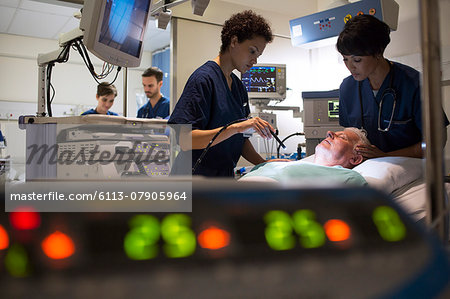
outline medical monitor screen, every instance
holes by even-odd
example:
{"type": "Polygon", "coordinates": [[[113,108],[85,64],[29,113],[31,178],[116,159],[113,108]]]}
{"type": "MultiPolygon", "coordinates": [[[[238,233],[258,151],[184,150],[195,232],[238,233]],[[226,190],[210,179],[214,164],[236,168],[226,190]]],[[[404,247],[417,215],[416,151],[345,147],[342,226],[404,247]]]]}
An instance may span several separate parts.
{"type": "Polygon", "coordinates": [[[242,76],[242,81],[246,88],[247,92],[276,92],[276,67],[266,67],[262,66],[260,67],[253,67],[247,72],[242,76]]]}
{"type": "Polygon", "coordinates": [[[336,119],[340,118],[339,117],[339,100],[328,100],[328,116],[329,120],[336,119]]]}
{"type": "Polygon", "coordinates": [[[285,98],[286,86],[285,65],[255,65],[249,70],[245,73],[241,75],[241,79],[247,91],[250,98],[266,98],[283,99],[285,98]]]}
{"type": "Polygon", "coordinates": [[[85,2],[83,9],[80,27],[84,32],[83,42],[89,50],[102,60],[115,65],[127,67],[139,66],[143,47],[143,41],[148,19],[151,1],[147,0],[90,0],[85,2]]]}
{"type": "Polygon", "coordinates": [[[138,58],[142,45],[142,37],[144,33],[144,25],[145,27],[149,1],[147,0],[107,0],[104,12],[104,16],[99,37],[99,42],[133,56],[138,58]]]}

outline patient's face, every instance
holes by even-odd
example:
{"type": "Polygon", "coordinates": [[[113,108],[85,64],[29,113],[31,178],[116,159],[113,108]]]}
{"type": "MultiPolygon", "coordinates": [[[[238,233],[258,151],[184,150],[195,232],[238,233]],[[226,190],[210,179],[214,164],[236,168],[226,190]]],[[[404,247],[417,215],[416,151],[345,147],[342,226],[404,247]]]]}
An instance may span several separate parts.
{"type": "Polygon", "coordinates": [[[354,153],[353,151],[354,147],[359,140],[357,134],[350,130],[345,130],[343,131],[333,132],[329,131],[326,138],[318,145],[316,146],[315,153],[315,162],[319,164],[327,166],[331,166],[340,165],[344,167],[349,167],[350,161],[354,153]]]}

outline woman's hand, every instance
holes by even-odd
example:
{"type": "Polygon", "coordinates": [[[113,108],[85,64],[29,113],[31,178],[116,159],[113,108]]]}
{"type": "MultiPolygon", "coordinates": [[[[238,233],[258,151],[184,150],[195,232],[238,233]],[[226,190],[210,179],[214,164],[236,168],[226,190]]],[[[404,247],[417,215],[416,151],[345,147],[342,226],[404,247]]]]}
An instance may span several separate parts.
{"type": "Polygon", "coordinates": [[[275,132],[274,128],[266,121],[258,117],[255,117],[242,122],[241,122],[231,125],[234,129],[236,129],[238,133],[243,133],[247,131],[252,129],[262,137],[267,139],[271,139],[272,137],[270,131],[275,132]]]}
{"type": "Polygon", "coordinates": [[[379,149],[374,145],[357,145],[355,149],[358,155],[359,154],[363,156],[363,157],[367,159],[371,158],[375,158],[388,156],[387,153],[384,152],[379,149]]]}

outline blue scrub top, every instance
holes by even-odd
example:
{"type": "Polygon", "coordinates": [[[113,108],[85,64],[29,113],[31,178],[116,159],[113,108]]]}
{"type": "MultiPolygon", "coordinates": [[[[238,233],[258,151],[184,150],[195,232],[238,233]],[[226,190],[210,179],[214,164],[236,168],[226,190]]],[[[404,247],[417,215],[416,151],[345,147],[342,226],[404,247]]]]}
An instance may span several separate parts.
{"type": "MultiPolygon", "coordinates": [[[[90,110],[84,112],[80,115],[96,114],[100,114],[94,109],[90,109],[90,110]]],[[[109,112],[108,110],[106,115],[118,116],[118,114],[114,112],[110,111],[109,112]]]]}
{"type": "MultiPolygon", "coordinates": [[[[207,130],[214,129],[221,127],[233,121],[247,117],[250,112],[248,102],[248,96],[244,86],[237,76],[231,73],[232,81],[231,91],[229,89],[224,75],[218,64],[213,61],[209,61],[200,67],[191,75],[186,84],[183,92],[172,113],[168,123],[175,124],[191,124],[193,129],[207,130]]],[[[241,155],[243,146],[246,139],[242,134],[236,134],[231,137],[210,148],[195,172],[196,175],[215,176],[225,176],[232,177],[234,174],[234,169],[241,155]]],[[[203,151],[203,150],[195,150],[179,153],[172,169],[172,174],[191,174],[193,167],[203,151]],[[180,166],[187,163],[179,162],[184,159],[189,159],[192,152],[192,168],[180,166]]]]}
{"type": "Polygon", "coordinates": [[[163,97],[161,97],[159,101],[156,103],[155,107],[152,107],[150,101],[149,101],[143,106],[139,109],[137,114],[137,118],[160,118],[164,119],[168,117],[169,116],[170,102],[167,98],[163,97]]]}
{"type": "MultiPolygon", "coordinates": [[[[339,105],[339,121],[341,126],[346,127],[363,127],[367,132],[369,141],[383,151],[388,152],[401,149],[415,144],[422,141],[422,115],[421,102],[420,77],[419,72],[408,66],[394,62],[391,71],[386,77],[376,96],[374,96],[373,91],[367,78],[361,82],[361,89],[363,112],[363,124],[361,117],[361,106],[359,98],[358,83],[352,76],[345,78],[340,86],[339,105]],[[393,74],[392,86],[396,95],[396,100],[395,109],[392,122],[389,131],[385,132],[378,131],[379,105],[383,98],[381,120],[381,128],[386,128],[391,117],[393,106],[393,98],[391,93],[383,91],[389,88],[392,74],[393,74]]],[[[450,123],[444,113],[445,127],[450,123]]]]}

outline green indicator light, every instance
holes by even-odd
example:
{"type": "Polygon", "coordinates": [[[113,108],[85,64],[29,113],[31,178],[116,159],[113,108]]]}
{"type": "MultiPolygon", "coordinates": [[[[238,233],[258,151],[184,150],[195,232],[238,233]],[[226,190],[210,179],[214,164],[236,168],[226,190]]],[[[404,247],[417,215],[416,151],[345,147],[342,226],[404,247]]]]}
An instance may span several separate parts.
{"type": "Polygon", "coordinates": [[[27,253],[23,246],[19,244],[13,244],[9,249],[5,257],[5,267],[11,276],[19,278],[28,276],[28,270],[29,266],[27,253]]]}
{"type": "Polygon", "coordinates": [[[293,219],[294,227],[296,232],[300,237],[300,244],[305,248],[317,248],[323,245],[326,240],[326,236],[323,228],[320,223],[315,221],[315,213],[310,210],[305,209],[296,211],[293,215],[293,219]]]}
{"type": "Polygon", "coordinates": [[[167,216],[162,220],[161,227],[161,235],[165,242],[164,247],[164,251],[166,255],[171,258],[179,258],[186,257],[191,255],[195,252],[196,246],[196,238],[195,234],[190,227],[191,225],[191,219],[189,216],[182,214],[172,214],[167,216]]]}
{"type": "Polygon", "coordinates": [[[157,256],[158,252],[157,243],[160,237],[160,225],[158,219],[149,215],[136,215],[128,222],[131,229],[126,235],[124,241],[124,248],[125,252],[130,259],[141,260],[151,259],[157,256]]]}
{"type": "Polygon", "coordinates": [[[379,233],[383,239],[387,241],[392,242],[400,241],[404,239],[406,235],[406,229],[397,212],[393,208],[386,206],[380,206],[375,209],[372,215],[372,218],[377,228],[379,233]]]}
{"type": "Polygon", "coordinates": [[[265,231],[265,237],[268,244],[272,249],[277,250],[287,250],[292,249],[295,245],[295,238],[293,235],[292,221],[290,217],[286,212],[275,210],[267,212],[264,216],[264,220],[267,225],[265,231]]]}

